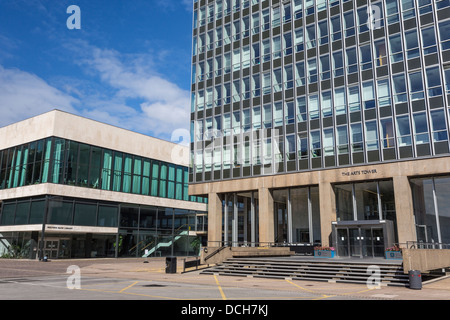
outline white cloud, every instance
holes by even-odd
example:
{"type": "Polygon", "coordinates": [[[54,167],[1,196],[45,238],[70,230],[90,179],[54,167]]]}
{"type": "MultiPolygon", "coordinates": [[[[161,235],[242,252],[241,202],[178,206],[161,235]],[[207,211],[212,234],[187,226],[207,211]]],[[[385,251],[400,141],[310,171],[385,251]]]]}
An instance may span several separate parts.
{"type": "Polygon", "coordinates": [[[188,130],[189,126],[190,102],[190,93],[165,78],[153,69],[152,55],[125,55],[113,50],[102,49],[84,44],[83,51],[88,53],[79,63],[89,73],[95,72],[106,85],[115,90],[115,94],[102,103],[97,101],[95,111],[92,101],[83,113],[102,115],[101,121],[106,121],[131,129],[146,133],[151,133],[155,136],[169,139],[173,131],[180,128],[188,130]],[[130,100],[135,100],[139,105],[132,108],[126,103],[130,100]]]}
{"type": "Polygon", "coordinates": [[[163,139],[170,140],[172,133],[178,129],[182,129],[189,133],[190,97],[190,91],[181,88],[177,85],[158,73],[155,69],[155,64],[161,63],[160,58],[152,54],[123,54],[115,50],[101,49],[81,41],[73,47],[65,48],[78,59],[74,59],[78,65],[86,73],[86,78],[66,76],[52,77],[53,86],[39,76],[17,69],[8,69],[0,66],[0,109],[2,113],[0,120],[0,127],[9,124],[55,109],[59,109],[103,122],[163,139]]]}
{"type": "Polygon", "coordinates": [[[79,100],[51,86],[45,81],[36,75],[16,69],[3,68],[0,64],[0,108],[2,116],[0,118],[0,126],[4,126],[54,109],[58,109],[74,113],[76,112],[74,106],[79,100]]]}

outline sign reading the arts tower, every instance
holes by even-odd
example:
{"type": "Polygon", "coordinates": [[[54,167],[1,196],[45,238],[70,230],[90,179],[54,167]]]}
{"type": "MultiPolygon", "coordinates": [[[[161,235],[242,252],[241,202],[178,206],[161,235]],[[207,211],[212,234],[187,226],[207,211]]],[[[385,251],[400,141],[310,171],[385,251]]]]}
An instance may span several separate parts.
{"type": "Polygon", "coordinates": [[[360,170],[356,170],[341,172],[342,176],[356,176],[373,174],[377,174],[380,173],[376,170],[378,169],[364,169],[360,170]]]}

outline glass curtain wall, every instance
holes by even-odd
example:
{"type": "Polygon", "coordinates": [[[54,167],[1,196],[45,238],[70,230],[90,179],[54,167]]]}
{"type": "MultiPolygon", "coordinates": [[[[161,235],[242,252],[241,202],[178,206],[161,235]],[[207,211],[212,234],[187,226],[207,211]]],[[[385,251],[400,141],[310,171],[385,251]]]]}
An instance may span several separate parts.
{"type": "Polygon", "coordinates": [[[350,184],[339,184],[334,186],[336,202],[337,221],[368,220],[388,220],[393,221],[395,234],[397,229],[396,224],[395,203],[393,183],[390,179],[386,181],[375,181],[350,184]]]}
{"type": "Polygon", "coordinates": [[[349,184],[338,184],[334,186],[336,202],[337,217],[337,221],[364,220],[382,220],[387,219],[396,222],[395,211],[395,204],[393,183],[390,179],[385,181],[374,181],[349,184]]]}
{"type": "Polygon", "coordinates": [[[197,212],[187,210],[157,207],[143,206],[136,206],[122,205],[120,211],[119,242],[119,257],[140,257],[144,256],[153,257],[169,256],[173,255],[178,256],[182,256],[199,255],[202,239],[192,232],[197,230],[197,212]]]}
{"type": "Polygon", "coordinates": [[[113,203],[58,197],[34,198],[4,201],[0,213],[0,225],[16,225],[39,224],[43,224],[45,215],[47,215],[46,224],[72,225],[102,227],[117,227],[118,205],[113,203]]]}
{"type": "Polygon", "coordinates": [[[394,236],[397,239],[397,227],[394,192],[392,180],[383,180],[381,181],[371,181],[348,184],[340,184],[334,185],[336,204],[337,221],[381,220],[389,220],[393,222],[394,236]]]}
{"type": "MultiPolygon", "coordinates": [[[[260,169],[258,148],[263,142],[256,134],[242,144],[239,135],[249,129],[244,119],[249,110],[257,110],[251,120],[253,132],[262,128],[281,128],[280,137],[286,156],[281,157],[270,146],[264,156],[264,164],[277,164],[280,172],[289,172],[449,154],[449,103],[443,95],[450,90],[450,70],[444,62],[450,61],[450,22],[447,17],[450,4],[447,0],[434,1],[391,0],[370,2],[376,16],[369,27],[367,7],[353,1],[283,1],[273,7],[268,1],[252,1],[250,10],[240,6],[228,11],[221,1],[194,2],[193,70],[196,70],[192,83],[193,108],[190,123],[200,129],[209,127],[210,119],[221,119],[224,126],[216,128],[222,136],[230,136],[238,153],[240,144],[253,151],[248,169],[230,171],[229,161],[218,162],[211,173],[211,165],[200,157],[194,159],[192,182],[200,182],[263,175],[269,173],[260,169]],[[203,23],[202,12],[208,12],[207,8],[214,8],[211,19],[219,23],[203,23]],[[214,107],[205,98],[206,92],[212,92],[212,101],[218,101],[214,107]],[[204,67],[210,61],[224,61],[214,64],[212,71],[204,67]],[[217,37],[211,44],[204,40],[214,32],[217,37]],[[245,88],[253,88],[250,96],[245,88]],[[212,72],[217,76],[211,78],[207,75],[212,72]],[[406,25],[399,27],[406,20],[406,25]]],[[[204,154],[204,149],[208,150],[208,142],[203,135],[197,135],[192,144],[192,155],[204,154]]],[[[228,158],[230,146],[216,141],[214,158],[228,158]]]]}
{"type": "Polygon", "coordinates": [[[435,177],[411,179],[410,182],[412,190],[414,206],[414,213],[416,222],[417,238],[417,242],[432,243],[441,243],[450,244],[450,200],[449,196],[450,192],[450,176],[443,177],[435,177]]]}
{"type": "MultiPolygon", "coordinates": [[[[185,255],[198,255],[202,239],[196,235],[195,231],[206,231],[205,223],[207,223],[204,212],[168,208],[133,205],[120,205],[116,203],[59,197],[47,197],[4,201],[0,209],[0,225],[6,226],[13,225],[42,224],[47,215],[46,224],[61,225],[69,225],[119,228],[118,256],[127,256],[140,257],[146,253],[150,256],[185,255]]],[[[93,239],[98,242],[98,246],[102,251],[92,249],[96,256],[114,256],[116,248],[116,235],[109,235],[107,239],[108,245],[100,242],[101,235],[92,234],[93,239]]],[[[90,257],[92,253],[86,254],[85,241],[88,234],[71,237],[71,257],[90,257]]]]}
{"type": "Polygon", "coordinates": [[[0,189],[7,189],[48,182],[97,189],[154,196],[179,200],[202,202],[206,203],[208,199],[204,197],[188,196],[188,185],[189,175],[188,168],[155,160],[114,151],[59,138],[49,138],[0,151],[0,189]]]}
{"type": "Polygon", "coordinates": [[[258,207],[258,192],[248,192],[223,194],[222,211],[222,217],[223,245],[228,246],[257,246],[259,241],[259,230],[258,207]]]}
{"type": "Polygon", "coordinates": [[[299,188],[278,189],[273,191],[275,228],[275,243],[321,243],[320,221],[319,192],[318,187],[297,187],[299,188]]]}
{"type": "MultiPolygon", "coordinates": [[[[43,223],[57,225],[70,225],[100,227],[118,227],[118,204],[111,203],[59,197],[38,198],[10,200],[3,202],[2,208],[0,212],[0,225],[34,225],[43,223]]],[[[113,245],[117,239],[115,234],[104,235],[96,234],[63,234],[45,233],[45,244],[55,248],[52,252],[52,257],[57,258],[96,257],[115,256],[115,251],[113,245]]],[[[38,246],[30,247],[27,243],[18,241],[15,237],[15,233],[6,232],[1,235],[6,238],[0,246],[0,251],[8,251],[18,255],[18,250],[35,250],[38,246]]],[[[40,232],[23,232],[26,238],[35,233],[32,238],[36,243],[40,232]]],[[[29,255],[36,254],[36,251],[29,251],[29,255]]]]}

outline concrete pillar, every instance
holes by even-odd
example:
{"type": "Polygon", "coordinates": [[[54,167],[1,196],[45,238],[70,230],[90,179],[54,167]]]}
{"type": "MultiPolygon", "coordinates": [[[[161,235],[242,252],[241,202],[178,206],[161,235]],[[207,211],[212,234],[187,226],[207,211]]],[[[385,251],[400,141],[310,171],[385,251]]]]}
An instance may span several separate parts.
{"type": "Polygon", "coordinates": [[[85,245],[85,257],[88,258],[92,257],[92,241],[93,235],[92,233],[88,233],[86,234],[85,245]]]}
{"type": "Polygon", "coordinates": [[[265,245],[269,243],[273,243],[275,241],[274,232],[274,206],[272,192],[267,188],[258,188],[259,210],[259,242],[265,245]]]}
{"type": "Polygon", "coordinates": [[[208,196],[208,247],[220,247],[222,244],[222,202],[219,195],[216,193],[209,193],[208,196]]]}
{"type": "Polygon", "coordinates": [[[323,181],[319,183],[320,214],[321,232],[321,240],[322,246],[331,246],[332,244],[331,238],[332,228],[332,222],[336,221],[336,207],[335,194],[332,186],[330,182],[323,181]]]}
{"type": "Polygon", "coordinates": [[[407,176],[393,176],[393,183],[395,200],[396,218],[397,222],[398,240],[400,246],[405,247],[407,241],[416,241],[416,230],[414,216],[414,212],[412,194],[410,184],[407,176]]]}

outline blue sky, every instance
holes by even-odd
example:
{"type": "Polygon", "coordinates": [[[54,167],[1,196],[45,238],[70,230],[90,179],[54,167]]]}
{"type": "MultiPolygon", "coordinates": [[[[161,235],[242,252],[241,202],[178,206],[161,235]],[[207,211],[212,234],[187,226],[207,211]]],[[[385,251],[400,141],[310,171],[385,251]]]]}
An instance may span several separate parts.
{"type": "Polygon", "coordinates": [[[82,0],[0,0],[0,127],[55,109],[62,110],[138,132],[168,140],[176,129],[189,129],[192,16],[192,0],[82,0]],[[68,30],[66,22],[71,15],[66,12],[69,5],[77,5],[81,11],[81,29],[68,30]]]}

